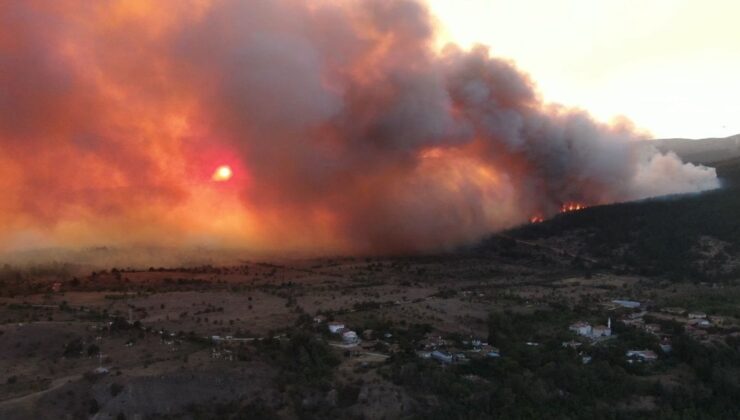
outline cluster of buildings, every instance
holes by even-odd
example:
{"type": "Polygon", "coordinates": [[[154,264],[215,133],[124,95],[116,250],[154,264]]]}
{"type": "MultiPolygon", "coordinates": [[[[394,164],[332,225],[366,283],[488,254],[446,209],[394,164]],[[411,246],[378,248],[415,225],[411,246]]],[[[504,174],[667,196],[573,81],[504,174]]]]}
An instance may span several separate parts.
{"type": "MultiPolygon", "coordinates": [[[[599,325],[593,326],[587,322],[581,321],[575,323],[569,326],[569,330],[582,337],[587,338],[594,342],[598,342],[613,337],[611,327],[611,318],[608,318],[606,325],[599,325]]],[[[575,340],[571,340],[562,343],[562,347],[571,348],[577,350],[584,344],[575,340]]],[[[592,357],[582,352],[578,352],[579,355],[583,364],[591,363],[592,357]]]]}
{"type": "Polygon", "coordinates": [[[479,339],[473,338],[469,340],[463,340],[458,347],[452,343],[448,343],[445,339],[438,335],[428,335],[422,343],[424,349],[417,351],[417,355],[421,358],[426,359],[433,359],[443,364],[462,363],[466,363],[472,358],[496,358],[500,357],[500,350],[479,339]]]}
{"type": "MultiPolygon", "coordinates": [[[[650,315],[654,318],[660,318],[683,323],[686,333],[697,339],[706,339],[709,334],[708,328],[720,325],[725,321],[722,317],[708,317],[706,313],[698,311],[688,311],[683,308],[671,307],[662,308],[657,312],[648,313],[640,302],[627,300],[614,300],[610,303],[616,306],[633,310],[621,319],[623,324],[642,330],[659,338],[659,347],[661,352],[665,354],[672,352],[671,338],[670,334],[661,330],[661,325],[653,322],[646,322],[645,316],[650,315]]],[[[646,350],[628,350],[625,355],[629,363],[653,362],[659,358],[655,351],[644,349],[646,350]]],[[[581,332],[586,332],[586,329],[580,329],[581,332]]]]}
{"type": "MultiPolygon", "coordinates": [[[[596,342],[613,337],[611,326],[611,318],[609,317],[605,326],[603,325],[592,326],[586,322],[580,321],[570,325],[569,330],[581,336],[596,342]]],[[[643,316],[648,313],[644,311],[629,313],[622,321],[627,325],[639,326],[646,331],[657,335],[660,330],[659,324],[644,324],[643,316]]],[[[628,363],[641,362],[652,362],[658,359],[657,354],[651,350],[628,350],[625,355],[628,363]]],[[[625,308],[634,309],[639,309],[641,305],[639,302],[626,300],[613,300],[612,304],[625,308]]],[[[574,340],[561,343],[563,347],[577,349],[584,343],[574,340]]],[[[664,340],[660,345],[662,350],[667,353],[671,350],[670,341],[664,340]]],[[[584,364],[591,362],[591,357],[580,352],[584,364]]]]}
{"type": "Polygon", "coordinates": [[[597,340],[612,336],[611,323],[611,318],[609,318],[606,325],[599,325],[593,326],[586,322],[580,321],[570,325],[569,330],[574,332],[579,335],[593,340],[597,340]]]}
{"type": "MultiPolygon", "coordinates": [[[[360,341],[358,334],[354,331],[348,328],[341,322],[328,322],[327,325],[328,330],[331,334],[338,335],[341,339],[342,343],[348,346],[352,346],[357,345],[360,341]]],[[[318,316],[313,320],[317,323],[322,323],[326,320],[322,317],[318,316]]]]}
{"type": "MultiPolygon", "coordinates": [[[[668,319],[682,323],[684,326],[686,333],[696,339],[702,340],[707,338],[709,334],[708,329],[712,327],[720,325],[724,323],[724,318],[720,317],[708,317],[706,313],[698,311],[691,312],[682,308],[672,307],[667,307],[659,310],[663,314],[655,313],[650,314],[654,317],[668,319]]],[[[641,311],[628,314],[621,320],[625,324],[637,328],[661,338],[660,347],[662,351],[666,353],[671,351],[670,339],[670,335],[661,331],[660,325],[655,323],[646,323],[643,317],[649,313],[646,311],[641,311]]]]}

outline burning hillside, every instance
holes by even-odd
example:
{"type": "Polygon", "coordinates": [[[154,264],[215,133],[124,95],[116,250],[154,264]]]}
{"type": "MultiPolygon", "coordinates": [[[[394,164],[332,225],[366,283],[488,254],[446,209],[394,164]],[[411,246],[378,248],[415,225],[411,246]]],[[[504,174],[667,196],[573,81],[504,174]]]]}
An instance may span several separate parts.
{"type": "Polygon", "coordinates": [[[347,1],[113,1],[102,3],[68,0],[54,2],[30,0],[0,4],[0,86],[0,240],[9,247],[111,243],[208,244],[282,250],[320,249],[347,252],[388,252],[439,249],[475,239],[491,231],[527,222],[534,213],[541,219],[572,208],[718,187],[715,170],[683,163],[676,157],[637,147],[641,136],[628,122],[598,123],[583,111],[542,102],[531,80],[510,62],[496,58],[484,46],[465,51],[451,44],[440,52],[434,48],[435,27],[424,4],[407,0],[347,1]]]}

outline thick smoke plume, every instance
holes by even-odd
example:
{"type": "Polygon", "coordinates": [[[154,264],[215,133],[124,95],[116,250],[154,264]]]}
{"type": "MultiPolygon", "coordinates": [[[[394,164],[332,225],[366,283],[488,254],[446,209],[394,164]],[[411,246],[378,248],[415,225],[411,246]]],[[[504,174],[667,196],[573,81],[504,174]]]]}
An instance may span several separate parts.
{"type": "Polygon", "coordinates": [[[525,222],[532,216],[552,216],[566,203],[593,205],[718,187],[714,170],[683,163],[676,157],[638,148],[641,135],[628,123],[601,124],[584,111],[543,103],[529,78],[508,61],[492,57],[488,49],[435,48],[435,24],[425,5],[412,0],[340,1],[252,0],[192,0],[138,1],[28,0],[0,2],[0,242],[4,248],[105,244],[201,244],[261,249],[357,252],[390,252],[440,249],[474,240],[492,231],[525,222]],[[210,174],[222,163],[233,167],[234,178],[216,184],[210,174]]]}

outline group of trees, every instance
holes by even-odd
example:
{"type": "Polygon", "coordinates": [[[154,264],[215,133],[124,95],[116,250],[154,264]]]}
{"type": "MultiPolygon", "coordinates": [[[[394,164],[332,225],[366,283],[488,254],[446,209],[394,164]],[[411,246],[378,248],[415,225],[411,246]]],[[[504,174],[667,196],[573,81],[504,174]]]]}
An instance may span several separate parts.
{"type": "Polygon", "coordinates": [[[645,348],[657,350],[657,338],[634,328],[615,324],[619,338],[586,349],[586,353],[594,357],[591,363],[583,364],[576,350],[561,347],[558,333],[541,332],[538,336],[542,341],[539,346],[527,346],[523,342],[531,331],[556,329],[574,315],[562,309],[534,315],[504,313],[492,314],[489,320],[491,342],[501,347],[502,357],[498,359],[473,359],[469,363],[442,367],[437,363],[401,353],[395,355],[382,372],[395,383],[402,386],[420,401],[435,401],[421,408],[425,418],[568,418],[739,418],[740,408],[735,402],[740,398],[740,339],[728,338],[727,343],[709,346],[698,343],[678,329],[674,338],[674,352],[670,355],[661,354],[660,360],[654,364],[628,364],[625,358],[626,348],[645,348]],[[669,383],[659,379],[676,366],[690,369],[692,379],[669,383]]]}

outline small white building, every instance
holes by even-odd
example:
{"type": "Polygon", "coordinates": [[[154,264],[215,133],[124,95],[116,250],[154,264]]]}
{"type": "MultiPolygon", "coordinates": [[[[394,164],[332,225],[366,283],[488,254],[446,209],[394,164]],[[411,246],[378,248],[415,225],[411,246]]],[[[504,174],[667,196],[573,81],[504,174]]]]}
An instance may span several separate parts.
{"type": "Polygon", "coordinates": [[[592,328],[591,325],[585,322],[576,322],[569,327],[570,330],[580,335],[585,336],[590,336],[592,332],[592,328]]]}
{"type": "Polygon", "coordinates": [[[612,303],[622,307],[629,308],[633,309],[641,307],[641,303],[637,301],[626,300],[618,299],[614,299],[616,300],[612,300],[612,303]]]}
{"type": "Polygon", "coordinates": [[[329,323],[328,324],[328,330],[333,334],[338,334],[341,330],[345,328],[345,324],[338,322],[331,322],[329,323]]]}
{"type": "Polygon", "coordinates": [[[611,330],[610,326],[599,325],[592,328],[591,338],[595,338],[602,337],[607,337],[611,336],[611,330]]]}
{"type": "Polygon", "coordinates": [[[449,364],[453,363],[453,356],[449,353],[437,350],[436,350],[431,353],[431,357],[436,360],[442,363],[449,364]]]}
{"type": "Polygon", "coordinates": [[[432,356],[432,352],[424,351],[417,351],[417,354],[420,358],[425,359],[430,359],[432,356]]]}
{"type": "Polygon", "coordinates": [[[570,326],[569,329],[574,332],[582,336],[588,337],[592,339],[596,339],[602,337],[607,337],[611,336],[611,319],[609,318],[606,326],[600,325],[592,327],[589,323],[583,322],[578,322],[570,326]]]}
{"type": "Polygon", "coordinates": [[[486,357],[491,358],[497,358],[501,357],[500,355],[500,351],[497,347],[489,346],[485,348],[486,354],[485,352],[486,357]]]}
{"type": "Polygon", "coordinates": [[[359,340],[358,336],[356,332],[351,330],[346,330],[342,332],[342,339],[345,344],[355,344],[359,342],[359,340]]]}
{"type": "Polygon", "coordinates": [[[692,312],[688,314],[689,319],[704,319],[708,316],[705,313],[701,312],[692,312]]]}
{"type": "Polygon", "coordinates": [[[93,370],[94,373],[100,375],[105,375],[109,373],[109,369],[105,367],[101,366],[99,366],[93,370]]]}

